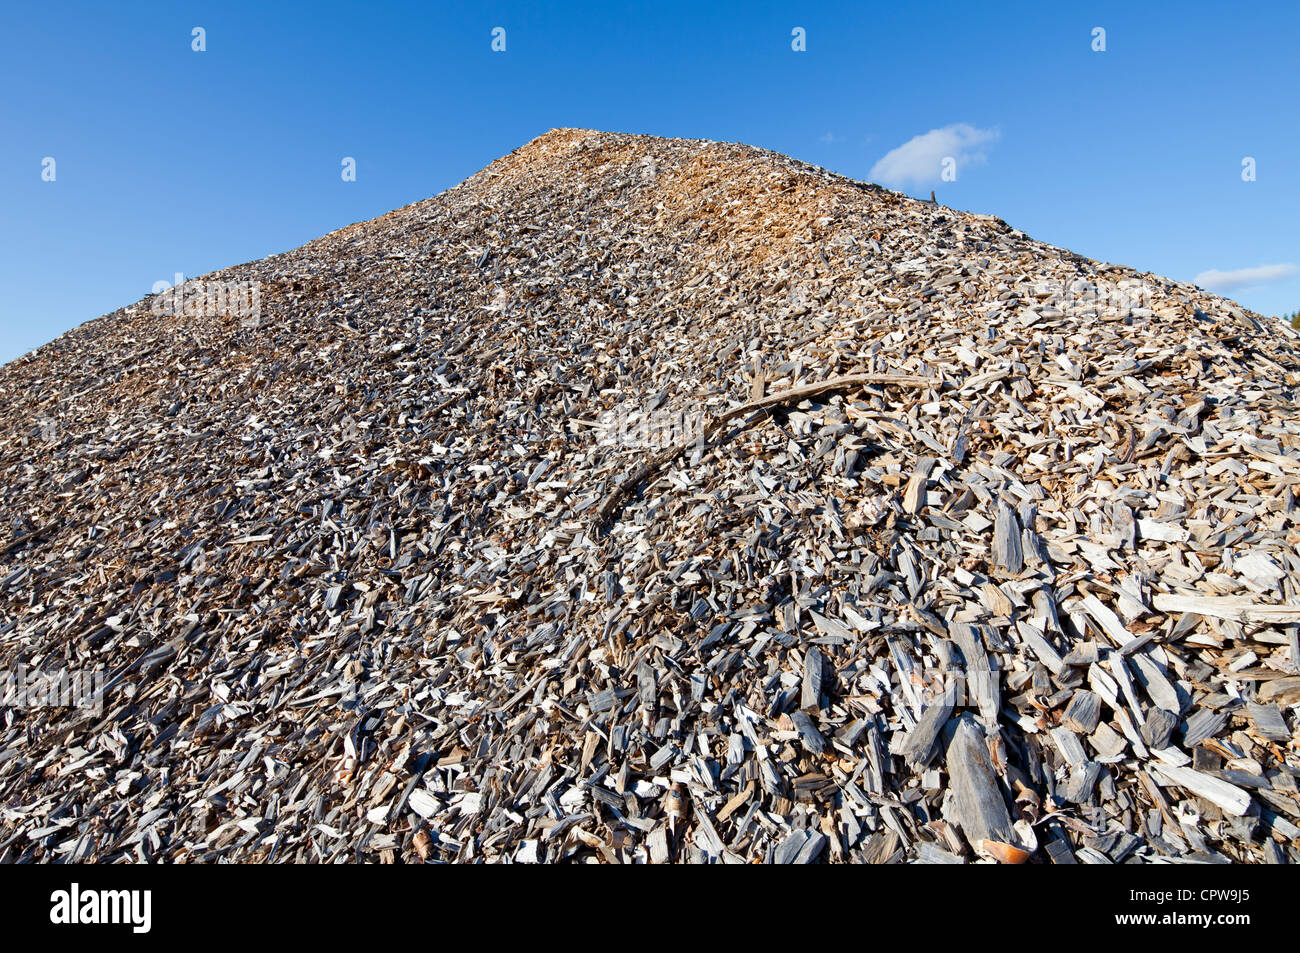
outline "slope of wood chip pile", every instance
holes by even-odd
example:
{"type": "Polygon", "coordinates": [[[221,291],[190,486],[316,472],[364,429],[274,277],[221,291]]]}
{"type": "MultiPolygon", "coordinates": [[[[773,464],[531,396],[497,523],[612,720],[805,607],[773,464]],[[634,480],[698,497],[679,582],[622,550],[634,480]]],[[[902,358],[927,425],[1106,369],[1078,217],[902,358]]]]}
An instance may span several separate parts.
{"type": "Polygon", "coordinates": [[[0,670],[103,670],[100,708],[5,707],[0,724],[0,860],[796,862],[1300,862],[1298,824],[1300,361],[1294,332],[1196,288],[1037,243],[998,220],[920,202],[745,146],[560,130],[541,137],[444,194],[208,280],[261,282],[261,321],[155,309],[152,299],[94,321],[0,370],[0,670]]]}

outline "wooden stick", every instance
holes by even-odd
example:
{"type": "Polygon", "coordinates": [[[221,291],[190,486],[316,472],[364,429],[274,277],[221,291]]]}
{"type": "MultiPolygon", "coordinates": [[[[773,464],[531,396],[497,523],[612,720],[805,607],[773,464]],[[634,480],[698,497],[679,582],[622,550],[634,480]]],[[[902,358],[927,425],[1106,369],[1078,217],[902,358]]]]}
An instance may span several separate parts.
{"type": "Polygon", "coordinates": [[[1153,605],[1157,610],[1167,613],[1180,613],[1187,612],[1245,623],[1278,624],[1300,622],[1300,606],[1257,603],[1247,597],[1225,596],[1191,596],[1157,593],[1153,599],[1153,605]]]}
{"type": "Polygon", "coordinates": [[[746,403],[723,412],[707,424],[702,437],[696,437],[682,442],[642,463],[623,481],[609,493],[595,514],[596,526],[605,526],[637,487],[651,478],[675,459],[702,440],[706,446],[728,422],[761,410],[798,403],[803,400],[829,393],[847,390],[866,385],[881,384],[905,387],[930,387],[938,385],[938,380],[924,376],[866,373],[846,375],[787,389],[746,403]]]}
{"type": "Polygon", "coordinates": [[[798,386],[757,399],[725,412],[714,421],[720,423],[769,407],[789,404],[830,392],[840,391],[869,384],[891,384],[899,386],[924,387],[933,386],[939,383],[936,379],[922,376],[862,373],[832,378],[819,382],[798,386]]]}
{"type": "Polygon", "coordinates": [[[56,521],[24,534],[18,536],[5,545],[0,552],[6,555],[19,548],[42,537],[51,531],[60,527],[61,523],[56,521]]]}

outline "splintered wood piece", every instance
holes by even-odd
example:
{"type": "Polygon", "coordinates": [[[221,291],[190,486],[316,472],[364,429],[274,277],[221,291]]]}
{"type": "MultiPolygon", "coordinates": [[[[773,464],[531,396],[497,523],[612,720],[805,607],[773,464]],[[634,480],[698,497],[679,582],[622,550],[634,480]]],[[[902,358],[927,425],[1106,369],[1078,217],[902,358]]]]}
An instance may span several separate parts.
{"type": "Polygon", "coordinates": [[[1004,502],[1000,502],[997,507],[992,550],[993,561],[996,566],[1012,574],[1019,574],[1025,566],[1021,541],[1021,529],[1015,511],[1004,502]]]}
{"type": "Polygon", "coordinates": [[[1272,679],[1264,683],[1258,690],[1258,697],[1261,703],[1275,703],[1282,706],[1292,706],[1300,703],[1300,677],[1285,677],[1272,679]]]}
{"type": "Polygon", "coordinates": [[[907,485],[904,496],[903,507],[906,512],[913,515],[919,514],[926,501],[926,489],[929,476],[937,461],[934,457],[924,456],[918,459],[915,469],[907,485]]]}
{"type": "Polygon", "coordinates": [[[1159,762],[1151,762],[1151,768],[1171,782],[1213,803],[1227,813],[1236,816],[1243,816],[1249,809],[1252,800],[1249,794],[1231,783],[1194,769],[1163,764],[1159,762]]]}
{"type": "Polygon", "coordinates": [[[1252,702],[1247,702],[1247,710],[1251,721],[1260,735],[1269,740],[1280,742],[1290,741],[1291,734],[1279,708],[1276,704],[1259,704],[1252,702]]]}
{"type": "Polygon", "coordinates": [[[823,693],[824,663],[823,657],[816,647],[810,646],[805,653],[800,706],[804,711],[819,711],[822,707],[823,693]]]}
{"type": "Polygon", "coordinates": [[[1118,647],[1122,647],[1133,640],[1134,636],[1123,624],[1117,615],[1103,604],[1091,593],[1079,601],[1084,609],[1098,624],[1106,635],[1110,637],[1118,647]]]}
{"type": "Polygon", "coordinates": [[[1161,708],[1151,707],[1146,710],[1146,717],[1141,727],[1141,733],[1144,742],[1153,749],[1162,749],[1168,746],[1178,722],[1176,714],[1161,708]]]}
{"type": "Polygon", "coordinates": [[[1062,716],[1062,724],[1079,733],[1090,734],[1097,729],[1101,715],[1101,698],[1092,691],[1080,690],[1075,693],[1062,716]]]}
{"type": "Polygon", "coordinates": [[[955,691],[949,687],[942,695],[925,706],[918,722],[906,735],[896,735],[890,745],[890,752],[902,757],[907,763],[918,767],[928,763],[937,738],[951,715],[955,705],[955,691]]]}
{"type": "Polygon", "coordinates": [[[1214,737],[1221,732],[1228,722],[1228,715],[1225,711],[1215,712],[1200,708],[1188,716],[1184,721],[1183,739],[1182,745],[1189,750],[1204,741],[1214,737]]]}
{"type": "Polygon", "coordinates": [[[796,710],[789,715],[794,724],[803,745],[813,754],[821,754],[825,749],[825,740],[808,714],[803,711],[796,710]]]}
{"type": "Polygon", "coordinates": [[[1245,623],[1281,624],[1286,623],[1300,623],[1300,606],[1259,603],[1247,597],[1217,596],[1190,596],[1171,593],[1155,595],[1152,604],[1157,610],[1168,613],[1188,613],[1245,623]]]}
{"type": "Polygon", "coordinates": [[[950,776],[950,785],[954,800],[955,819],[968,841],[974,845],[983,839],[1012,844],[1016,840],[1011,821],[994,774],[984,733],[971,715],[961,715],[955,721],[955,728],[946,748],[945,763],[950,776]]]}

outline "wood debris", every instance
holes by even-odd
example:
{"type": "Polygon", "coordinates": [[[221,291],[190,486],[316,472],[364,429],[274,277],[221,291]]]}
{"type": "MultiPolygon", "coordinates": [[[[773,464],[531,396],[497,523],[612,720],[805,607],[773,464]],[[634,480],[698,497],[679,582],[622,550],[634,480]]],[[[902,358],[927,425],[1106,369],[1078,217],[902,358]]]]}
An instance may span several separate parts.
{"type": "Polygon", "coordinates": [[[1087,259],[1031,239],[998,220],[920,202],[746,146],[557,129],[443,194],[210,279],[260,282],[262,314],[255,326],[223,312],[173,313],[149,300],[98,319],[0,370],[0,671],[102,668],[108,680],[97,708],[5,707],[0,725],[0,861],[736,862],[1299,862],[1299,362],[1294,332],[1190,285],[1087,259]]]}

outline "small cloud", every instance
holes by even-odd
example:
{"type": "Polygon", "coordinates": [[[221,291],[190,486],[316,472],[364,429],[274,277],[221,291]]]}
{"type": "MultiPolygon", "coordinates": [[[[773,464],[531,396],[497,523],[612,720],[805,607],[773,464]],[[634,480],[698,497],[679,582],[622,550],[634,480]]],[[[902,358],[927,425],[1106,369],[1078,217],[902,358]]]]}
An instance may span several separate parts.
{"type": "Polygon", "coordinates": [[[833,132],[829,131],[819,137],[820,141],[826,144],[832,144],[844,141],[843,137],[836,136],[833,132]]]}
{"type": "Polygon", "coordinates": [[[980,129],[962,122],[927,132],[890,151],[873,166],[869,174],[871,180],[890,186],[901,187],[911,184],[922,185],[940,182],[943,160],[951,156],[958,172],[973,164],[983,164],[987,159],[988,148],[1001,137],[998,129],[980,129]]]}
{"type": "Polygon", "coordinates": [[[1300,265],[1293,263],[1283,263],[1226,271],[1212,269],[1196,275],[1193,283],[1209,290],[1228,291],[1284,280],[1300,273],[1300,265]]]}

